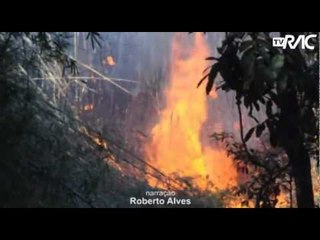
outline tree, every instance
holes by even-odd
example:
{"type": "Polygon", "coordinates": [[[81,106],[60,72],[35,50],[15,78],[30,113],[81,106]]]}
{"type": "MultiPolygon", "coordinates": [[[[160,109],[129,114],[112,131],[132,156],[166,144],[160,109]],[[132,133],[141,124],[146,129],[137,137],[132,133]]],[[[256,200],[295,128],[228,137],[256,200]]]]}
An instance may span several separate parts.
{"type": "MultiPolygon", "coordinates": [[[[79,206],[94,206],[91,201],[95,186],[99,179],[98,175],[104,173],[105,165],[102,159],[92,158],[86,162],[76,161],[84,156],[94,143],[78,131],[83,124],[76,120],[70,107],[62,104],[58,101],[52,101],[57,89],[61,90],[64,86],[62,80],[49,81],[48,88],[41,88],[39,82],[33,79],[44,73],[56,74],[48,66],[57,62],[75,72],[76,68],[75,62],[68,58],[66,53],[68,45],[68,34],[64,33],[26,32],[0,32],[0,151],[1,155],[0,162],[0,207],[79,206]],[[75,178],[72,172],[81,169],[86,169],[75,178]]],[[[57,71],[58,75],[63,71],[57,71]]]]}
{"type": "MultiPolygon", "coordinates": [[[[314,50],[276,48],[272,46],[272,36],[276,33],[266,32],[227,32],[226,37],[218,51],[221,57],[209,57],[208,60],[216,61],[211,67],[209,73],[199,82],[198,87],[207,78],[206,93],[209,94],[213,87],[219,72],[223,80],[216,88],[226,91],[235,91],[240,121],[240,129],[241,139],[248,156],[252,157],[245,144],[254,133],[259,137],[266,128],[270,132],[270,145],[282,147],[285,151],[289,159],[289,164],[296,188],[297,204],[299,208],[314,208],[314,203],[311,174],[310,157],[318,159],[319,127],[318,123],[319,103],[319,54],[318,37],[313,40],[314,50]],[[257,125],[251,129],[244,136],[242,124],[242,115],[240,106],[242,102],[249,111],[249,116],[256,120],[257,125]],[[254,108],[257,112],[265,108],[267,119],[260,123],[253,115],[254,108]],[[264,108],[260,108],[262,104],[264,108]]],[[[283,38],[287,33],[296,36],[302,34],[318,34],[307,32],[279,32],[283,38]]]]}

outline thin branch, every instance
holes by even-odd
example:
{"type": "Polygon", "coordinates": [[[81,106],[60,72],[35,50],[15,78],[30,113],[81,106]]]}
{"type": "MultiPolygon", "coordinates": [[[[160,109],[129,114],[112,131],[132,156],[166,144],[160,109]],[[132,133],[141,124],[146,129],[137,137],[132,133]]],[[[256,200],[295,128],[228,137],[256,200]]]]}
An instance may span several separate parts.
{"type": "MultiPolygon", "coordinates": [[[[58,108],[53,105],[52,103],[45,101],[45,104],[49,107],[59,112],[66,117],[85,127],[88,131],[92,132],[91,133],[85,132],[82,131],[73,127],[70,127],[71,130],[78,133],[87,138],[96,145],[96,142],[93,141],[91,136],[89,135],[97,135],[104,141],[122,151],[138,161],[143,163],[153,171],[160,176],[162,177],[160,178],[155,174],[148,172],[146,172],[145,169],[142,169],[138,167],[125,158],[120,159],[129,164],[135,168],[138,169],[146,174],[151,176],[159,180],[165,184],[173,189],[177,189],[171,185],[166,181],[164,180],[169,180],[169,181],[178,185],[179,186],[185,186],[187,185],[183,182],[177,180],[168,176],[146,161],[140,158],[134,154],[129,150],[117,143],[113,140],[111,138],[103,137],[99,134],[92,128],[91,127],[84,124],[83,124],[81,120],[74,118],[70,116],[66,116],[65,113],[58,108]]],[[[47,114],[52,116],[62,123],[65,123],[65,121],[56,115],[49,111],[43,108],[39,105],[38,107],[47,113],[47,114]]],[[[106,148],[101,150],[106,151],[106,148]]]]}
{"type": "Polygon", "coordinates": [[[249,157],[251,158],[252,156],[249,151],[246,144],[245,140],[244,139],[243,126],[242,115],[240,103],[241,105],[241,103],[238,99],[237,101],[237,105],[239,117],[240,128],[240,132],[241,140],[245,149],[246,152],[249,157]]]}
{"type": "Polygon", "coordinates": [[[251,117],[258,125],[259,123],[259,122],[257,118],[251,113],[249,113],[249,117],[251,117]]]}
{"type": "Polygon", "coordinates": [[[242,115],[241,108],[240,104],[241,104],[240,100],[237,99],[237,105],[239,117],[240,129],[240,134],[242,143],[244,147],[245,151],[249,158],[251,163],[256,164],[254,165],[264,168],[268,173],[272,172],[267,167],[259,162],[260,161],[255,160],[251,153],[249,151],[247,147],[246,143],[244,139],[243,126],[242,115]]]}
{"type": "MultiPolygon", "coordinates": [[[[65,77],[65,79],[73,79],[71,80],[76,79],[74,80],[81,79],[93,79],[104,80],[104,78],[93,77],[85,76],[80,76],[76,77],[68,76],[70,77],[65,77]]],[[[109,78],[115,81],[124,82],[136,83],[140,83],[138,81],[134,80],[125,79],[119,78],[113,78],[111,77],[109,78]]],[[[38,78],[30,78],[33,80],[53,80],[57,78],[48,77],[45,77],[41,78],[37,77],[38,78]]],[[[64,78],[59,78],[62,79],[64,78]]]]}
{"type": "Polygon", "coordinates": [[[83,63],[78,60],[73,58],[74,57],[69,56],[67,56],[71,59],[75,61],[82,66],[86,68],[92,72],[96,74],[102,78],[102,79],[107,81],[114,85],[125,92],[130,95],[132,95],[132,93],[128,91],[128,90],[124,88],[120,85],[113,81],[112,79],[105,76],[96,70],[86,64],[83,63]]]}

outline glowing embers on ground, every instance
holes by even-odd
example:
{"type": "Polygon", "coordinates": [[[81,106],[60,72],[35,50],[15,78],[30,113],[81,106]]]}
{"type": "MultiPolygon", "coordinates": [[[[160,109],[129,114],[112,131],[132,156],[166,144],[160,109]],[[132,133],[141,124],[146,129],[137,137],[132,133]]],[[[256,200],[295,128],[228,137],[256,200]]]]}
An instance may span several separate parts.
{"type": "MultiPolygon", "coordinates": [[[[207,187],[208,180],[212,183],[215,188],[220,190],[237,185],[237,174],[232,159],[228,157],[224,149],[219,147],[213,148],[204,144],[203,138],[209,136],[202,136],[201,131],[204,124],[207,119],[207,97],[202,89],[196,89],[197,82],[201,76],[198,75],[208,66],[204,60],[211,53],[202,33],[198,33],[194,35],[194,41],[191,47],[185,45],[188,41],[178,34],[174,37],[172,44],[170,83],[165,92],[166,106],[161,112],[158,124],[154,126],[151,132],[152,140],[146,147],[146,157],[153,165],[165,174],[170,175],[176,173],[180,176],[194,178],[194,181],[199,188],[203,189],[207,187]]],[[[156,185],[156,181],[152,179],[148,179],[150,185],[156,185]]],[[[210,94],[212,98],[217,98],[216,92],[210,94]]]]}

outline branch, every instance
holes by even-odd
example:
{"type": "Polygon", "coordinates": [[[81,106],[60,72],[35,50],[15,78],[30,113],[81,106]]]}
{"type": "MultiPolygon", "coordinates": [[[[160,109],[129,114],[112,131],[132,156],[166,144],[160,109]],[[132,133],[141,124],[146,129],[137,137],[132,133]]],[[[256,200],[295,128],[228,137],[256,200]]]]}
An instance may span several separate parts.
{"type": "Polygon", "coordinates": [[[244,140],[243,128],[242,115],[240,104],[241,104],[240,100],[237,100],[237,104],[236,102],[237,105],[239,117],[240,128],[240,132],[241,140],[245,149],[246,152],[248,156],[249,157],[251,158],[252,156],[248,150],[246,143],[244,140]]]}
{"type": "Polygon", "coordinates": [[[240,131],[241,140],[244,147],[245,151],[247,154],[250,161],[251,162],[257,166],[258,166],[265,169],[268,173],[271,173],[271,170],[264,165],[259,162],[260,161],[255,160],[251,153],[249,151],[247,147],[246,143],[244,139],[243,128],[242,115],[241,108],[240,106],[241,102],[238,98],[236,103],[238,110],[239,115],[240,131]]]}
{"type": "Polygon", "coordinates": [[[86,64],[83,63],[70,56],[67,56],[71,59],[75,61],[81,65],[82,66],[94,73],[101,77],[102,79],[107,81],[119,88],[125,92],[130,95],[132,95],[132,93],[128,91],[128,90],[124,88],[120,85],[115,82],[111,79],[105,76],[96,70],[86,64]]]}

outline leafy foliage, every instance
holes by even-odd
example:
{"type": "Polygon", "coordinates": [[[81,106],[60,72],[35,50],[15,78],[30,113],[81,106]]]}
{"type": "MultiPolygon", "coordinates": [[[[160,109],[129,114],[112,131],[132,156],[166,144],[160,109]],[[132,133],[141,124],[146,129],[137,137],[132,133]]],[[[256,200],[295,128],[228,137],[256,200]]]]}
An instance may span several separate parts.
{"type": "Polygon", "coordinates": [[[90,38],[92,46],[92,48],[95,48],[95,44],[97,44],[100,48],[101,46],[100,42],[102,39],[99,33],[97,32],[89,32],[87,35],[86,39],[89,39],[90,38]]]}
{"type": "Polygon", "coordinates": [[[55,101],[55,91],[65,87],[60,78],[50,81],[46,81],[47,88],[43,88],[31,77],[45,75],[55,76],[53,67],[57,61],[67,67],[69,59],[65,52],[68,45],[68,36],[60,33],[0,33],[0,42],[1,57],[0,66],[0,131],[1,135],[0,142],[1,155],[0,166],[0,179],[2,183],[0,189],[0,206],[5,207],[107,207],[126,206],[128,196],[145,188],[146,184],[134,181],[129,177],[122,176],[116,168],[112,167],[107,160],[113,157],[110,147],[102,150],[91,137],[94,131],[89,134],[84,124],[76,118],[71,108],[62,101],[55,101]],[[122,188],[117,187],[124,181],[128,183],[122,188]],[[115,201],[114,194],[119,196],[115,201]]]}
{"type": "MultiPolygon", "coordinates": [[[[133,154],[127,147],[121,135],[114,126],[101,125],[101,131],[92,128],[80,120],[73,110],[72,101],[73,95],[64,94],[69,85],[67,74],[78,75],[77,62],[67,54],[70,39],[70,35],[65,33],[42,33],[16,32],[14,33],[0,33],[0,135],[0,179],[2,183],[0,187],[0,207],[128,207],[128,198],[134,196],[144,196],[146,189],[151,190],[145,180],[126,173],[134,170],[139,171],[139,175],[152,174],[158,180],[169,184],[169,177],[161,174],[157,169],[153,168],[147,171],[147,163],[133,154]]],[[[193,190],[188,196],[194,196],[193,202],[194,206],[220,206],[221,204],[214,196],[208,195],[193,190]]],[[[87,39],[91,40],[92,47],[99,46],[101,40],[98,33],[89,33],[87,39]]],[[[161,77],[160,73],[156,76],[155,81],[161,77]]],[[[98,125],[97,120],[91,126],[98,125]]],[[[77,81],[77,86],[84,83],[77,81]]]]}
{"type": "MultiPolygon", "coordinates": [[[[247,153],[247,151],[242,143],[236,142],[233,135],[230,134],[224,133],[214,133],[211,137],[216,141],[224,143],[227,153],[235,160],[235,164],[239,173],[240,174],[247,177],[248,179],[234,189],[233,194],[237,196],[246,196],[246,200],[241,204],[245,207],[249,205],[249,201],[253,201],[256,208],[275,208],[279,202],[278,198],[281,192],[292,193],[292,185],[290,175],[290,169],[288,166],[288,160],[285,153],[279,149],[273,149],[268,144],[264,145],[264,149],[257,150],[255,149],[250,149],[250,157],[247,153]]],[[[253,128],[249,131],[252,135],[255,129],[253,128]]]]}
{"type": "MultiPolygon", "coordinates": [[[[268,128],[270,135],[270,144],[274,147],[278,146],[283,147],[288,155],[293,168],[293,174],[298,185],[302,183],[297,192],[307,189],[298,199],[298,205],[304,205],[304,196],[311,199],[312,192],[309,159],[309,154],[319,162],[319,153],[318,147],[319,139],[319,123],[318,119],[319,103],[319,94],[318,90],[319,84],[319,51],[318,38],[313,40],[314,50],[290,49],[284,49],[272,47],[272,36],[276,33],[266,32],[227,32],[222,45],[218,50],[220,57],[210,57],[206,59],[215,61],[207,77],[206,94],[210,92],[213,86],[214,80],[217,76],[217,71],[221,76],[224,82],[216,88],[227,91],[231,90],[235,91],[241,120],[240,104],[243,103],[245,107],[249,109],[249,116],[255,120],[258,125],[250,130],[244,138],[241,130],[243,144],[249,140],[255,131],[258,138],[268,128]],[[260,111],[260,103],[264,106],[267,118],[262,124],[253,115],[253,109],[260,111]]],[[[296,33],[280,32],[280,36],[287,34],[297,35],[302,34],[315,34],[310,32],[296,33]]],[[[198,86],[205,80],[201,79],[198,86]]],[[[311,200],[308,206],[312,205],[311,200]]]]}
{"type": "MultiPolygon", "coordinates": [[[[318,44],[315,44],[315,50],[304,52],[300,51],[284,50],[272,47],[272,38],[270,32],[232,32],[226,33],[226,37],[218,51],[222,55],[219,57],[210,57],[206,59],[217,61],[211,68],[209,75],[200,81],[199,86],[207,77],[206,93],[208,94],[212,88],[218,72],[224,81],[224,83],[218,87],[224,90],[235,90],[238,100],[243,102],[246,107],[250,109],[254,108],[258,111],[260,111],[259,103],[266,104],[266,114],[269,120],[268,128],[273,138],[286,138],[286,136],[275,136],[276,132],[274,129],[279,127],[279,112],[273,113],[272,108],[281,108],[279,101],[282,97],[283,93],[295,90],[299,93],[299,99],[301,119],[297,124],[301,125],[301,131],[310,136],[317,136],[318,123],[315,110],[318,109],[318,68],[319,64],[318,55],[318,44]]],[[[265,130],[260,126],[259,132],[265,130]]]]}

